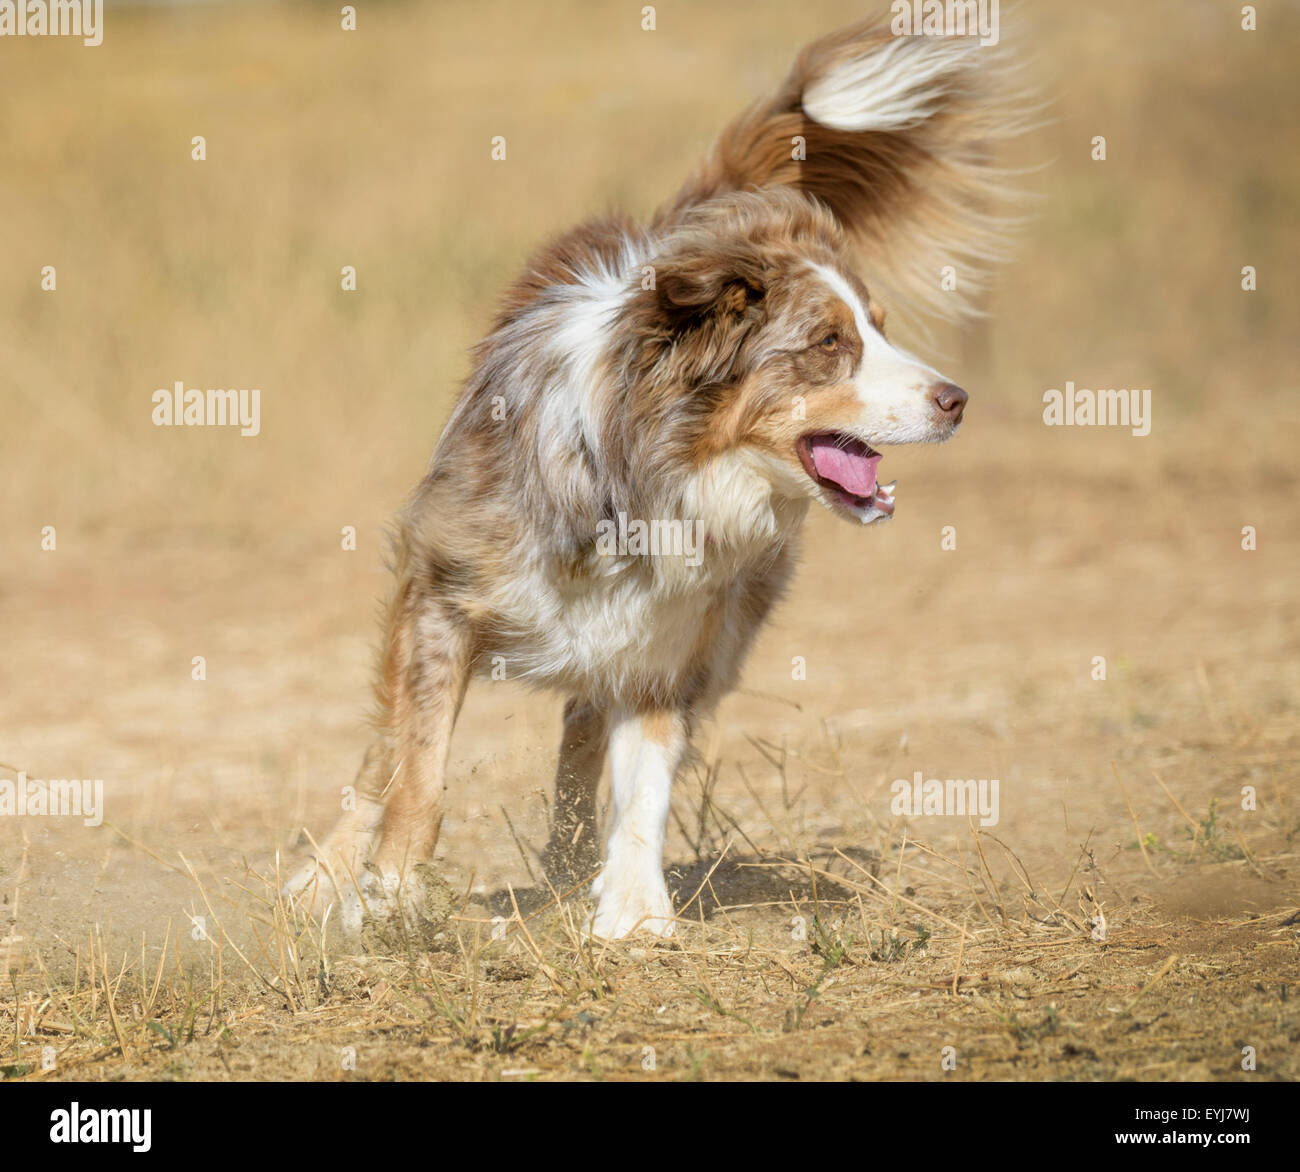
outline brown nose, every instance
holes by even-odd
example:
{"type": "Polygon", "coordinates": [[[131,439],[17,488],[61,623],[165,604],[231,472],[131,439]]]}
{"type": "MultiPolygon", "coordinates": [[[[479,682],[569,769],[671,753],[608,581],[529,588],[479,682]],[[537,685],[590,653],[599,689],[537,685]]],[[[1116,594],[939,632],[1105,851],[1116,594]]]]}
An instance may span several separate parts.
{"type": "Polygon", "coordinates": [[[940,411],[946,415],[954,425],[961,420],[964,407],[968,399],[967,393],[959,387],[950,383],[944,383],[933,388],[933,399],[940,411]]]}

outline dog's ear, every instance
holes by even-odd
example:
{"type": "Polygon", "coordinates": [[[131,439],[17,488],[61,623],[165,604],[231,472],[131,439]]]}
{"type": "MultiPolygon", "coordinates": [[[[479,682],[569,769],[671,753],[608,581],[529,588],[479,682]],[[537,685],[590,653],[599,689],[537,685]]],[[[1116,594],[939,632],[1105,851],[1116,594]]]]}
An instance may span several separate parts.
{"type": "Polygon", "coordinates": [[[675,334],[709,326],[733,327],[756,317],[767,294],[766,276],[757,258],[748,251],[738,247],[697,247],[683,250],[655,270],[656,305],[663,322],[675,334]]]}
{"type": "Polygon", "coordinates": [[[655,267],[655,283],[648,302],[653,321],[651,332],[660,342],[642,353],[651,362],[666,360],[672,363],[671,381],[696,386],[729,384],[742,368],[744,340],[763,318],[768,289],[767,275],[753,250],[737,245],[727,246],[697,238],[665,257],[655,267]]]}

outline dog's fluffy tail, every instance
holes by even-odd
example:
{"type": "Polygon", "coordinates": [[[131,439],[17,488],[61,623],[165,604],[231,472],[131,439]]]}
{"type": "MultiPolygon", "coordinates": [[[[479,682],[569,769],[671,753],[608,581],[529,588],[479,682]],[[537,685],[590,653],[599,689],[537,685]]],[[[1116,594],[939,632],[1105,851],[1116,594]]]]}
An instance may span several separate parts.
{"type": "Polygon", "coordinates": [[[989,266],[1001,258],[1013,220],[1005,214],[1018,196],[992,161],[996,143],[1026,130],[1038,111],[1031,94],[1016,83],[1003,46],[982,45],[975,36],[895,36],[877,21],[838,31],[806,47],[775,97],[750,109],[725,129],[700,167],[658,219],[665,224],[690,205],[727,193],[776,185],[794,187],[826,203],[858,241],[873,267],[868,279],[879,278],[896,295],[942,317],[957,318],[979,312],[975,300],[989,266]]]}

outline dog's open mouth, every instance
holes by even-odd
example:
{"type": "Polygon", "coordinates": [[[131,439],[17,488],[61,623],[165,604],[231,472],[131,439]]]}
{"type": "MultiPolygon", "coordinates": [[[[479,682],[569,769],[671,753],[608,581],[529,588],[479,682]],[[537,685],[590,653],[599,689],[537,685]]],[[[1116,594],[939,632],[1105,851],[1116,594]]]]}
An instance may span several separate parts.
{"type": "Polygon", "coordinates": [[[890,515],[894,512],[893,486],[878,485],[877,470],[882,456],[862,441],[846,434],[830,432],[805,435],[798,442],[798,454],[806,472],[826,493],[834,503],[860,517],[869,510],[876,510],[879,514],[890,515]]]}

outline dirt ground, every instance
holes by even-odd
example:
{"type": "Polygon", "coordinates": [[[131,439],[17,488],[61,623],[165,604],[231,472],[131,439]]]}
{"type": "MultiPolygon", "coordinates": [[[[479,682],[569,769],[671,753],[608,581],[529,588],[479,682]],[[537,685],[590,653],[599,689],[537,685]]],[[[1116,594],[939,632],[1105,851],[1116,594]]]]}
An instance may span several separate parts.
{"type": "Polygon", "coordinates": [[[17,57],[18,81],[65,80],[0,132],[20,166],[0,179],[8,207],[0,248],[15,264],[0,290],[6,489],[0,581],[0,777],[103,778],[105,820],[0,816],[0,1071],[4,1079],[1292,1080],[1300,1076],[1300,712],[1295,356],[1297,144],[1266,110],[1296,84],[1282,36],[1245,46],[1208,20],[1101,5],[1037,32],[1057,106],[1029,157],[1055,159],[1038,178],[1039,211],[980,328],[918,341],[973,392],[964,434],[941,449],[887,451],[885,469],[901,482],[896,519],[866,532],[814,515],[799,576],[676,788],[667,859],[680,925],[673,940],[591,944],[579,930],[589,899],[547,890],[540,872],[561,701],[502,682],[475,684],[456,733],[438,871],[445,904],[409,932],[373,930],[360,953],[290,913],[273,893],[327,827],[364,751],[374,604],[384,591],[383,524],[417,478],[493,294],[541,233],[618,199],[641,211],[670,190],[740,94],[761,92],[807,32],[859,16],[855,5],[758,5],[742,27],[702,4],[686,37],[664,19],[651,50],[575,4],[515,22],[509,4],[384,14],[353,59],[297,8],[270,7],[236,27],[219,12],[127,14],[103,58],[17,57]],[[243,376],[267,380],[262,437],[160,435],[147,421],[154,386],[243,376]],[[1153,387],[1153,433],[1043,427],[1043,388],[1133,378],[1153,387]],[[891,783],[922,776],[999,780],[997,823],[891,811],[891,783]],[[463,161],[509,114],[519,163],[504,182],[463,161]],[[187,148],[195,124],[236,158],[191,188],[187,148]],[[48,173],[93,185],[105,202],[69,227],[48,173]],[[366,302],[337,307],[337,267],[359,254],[366,302]],[[61,274],[52,305],[30,291],[45,257],[61,274]],[[1112,135],[1110,173],[1087,157],[1091,134],[1112,135]],[[229,201],[260,173],[259,202],[235,213],[229,201]],[[1269,269],[1258,294],[1242,293],[1241,265],[1269,269]],[[307,80],[324,69],[339,80],[327,96],[307,80]]]}
{"type": "MultiPolygon", "coordinates": [[[[276,850],[286,870],[302,822],[322,832],[360,749],[369,596],[382,582],[366,554],[279,550],[253,580],[227,555],[191,548],[148,548],[107,576],[95,551],[31,563],[41,609],[9,646],[3,684],[29,760],[91,761],[110,783],[103,828],[30,818],[5,848],[1,873],[11,936],[4,1069],[17,1076],[53,1046],[58,1078],[247,1078],[1296,1078],[1300,1024],[1295,991],[1300,914],[1296,845],[1297,631],[1291,587],[1267,552],[1235,552],[1227,516],[1217,525],[1227,554],[1212,556],[1214,524],[1188,525],[1176,488],[1126,514],[1127,488],[1081,463],[1061,499],[1034,494],[1035,472],[1004,477],[975,443],[956,444],[906,479],[908,511],[882,532],[858,535],[817,517],[798,586],[756,651],[743,690],[700,737],[701,763],[680,782],[668,855],[684,923],[670,944],[583,945],[580,898],[554,910],[538,879],[559,702],[492,683],[472,691],[453,754],[454,789],[437,867],[455,891],[452,919],[420,937],[376,941],[371,955],[321,957],[320,942],[273,902],[276,850]],[[980,830],[961,819],[891,816],[889,783],[920,768],[926,776],[999,778],[999,823],[980,830]],[[177,648],[206,652],[209,678],[195,683],[177,648]],[[1040,524],[1065,507],[1069,533],[1045,542],[1040,524]],[[43,663],[43,687],[25,686],[18,664],[43,663]],[[940,522],[958,525],[958,550],[940,551],[940,522]],[[1092,680],[1092,655],[1108,656],[1107,680],[1092,680]],[[806,657],[807,680],[790,679],[792,656],[806,657]],[[1257,1052],[1257,1073],[1240,1071],[1244,1046],[1257,1052]],[[944,484],[982,486],[951,501],[944,484]],[[1256,811],[1241,810],[1245,786],[1258,793],[1256,811]],[[311,606],[293,583],[312,582],[311,606]]],[[[1277,492],[1244,466],[1230,471],[1265,531],[1281,530],[1291,479],[1277,492]]]]}

